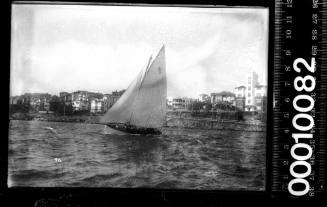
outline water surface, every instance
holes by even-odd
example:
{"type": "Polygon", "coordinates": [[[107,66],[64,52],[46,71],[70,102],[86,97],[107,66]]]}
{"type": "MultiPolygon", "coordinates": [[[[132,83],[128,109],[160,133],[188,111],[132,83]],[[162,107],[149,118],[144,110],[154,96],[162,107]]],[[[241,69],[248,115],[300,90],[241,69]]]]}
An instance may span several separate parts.
{"type": "Polygon", "coordinates": [[[11,120],[9,128],[8,185],[13,186],[62,187],[133,187],[171,189],[208,189],[237,190],[264,190],[265,182],[265,132],[254,132],[210,130],[166,128],[163,135],[150,136],[132,135],[118,135],[112,130],[101,125],[92,124],[11,120]]]}

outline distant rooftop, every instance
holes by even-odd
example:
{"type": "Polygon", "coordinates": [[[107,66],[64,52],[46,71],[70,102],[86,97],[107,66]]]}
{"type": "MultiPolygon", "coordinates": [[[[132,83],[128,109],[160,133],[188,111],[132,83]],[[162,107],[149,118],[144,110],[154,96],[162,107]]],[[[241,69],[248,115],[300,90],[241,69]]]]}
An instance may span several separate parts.
{"type": "Polygon", "coordinates": [[[216,93],[212,93],[209,95],[214,96],[214,95],[217,96],[235,96],[235,94],[231,92],[227,91],[221,91],[223,92],[216,93]]]}
{"type": "Polygon", "coordinates": [[[241,85],[242,86],[235,87],[235,89],[242,88],[247,88],[245,86],[241,85]]]}

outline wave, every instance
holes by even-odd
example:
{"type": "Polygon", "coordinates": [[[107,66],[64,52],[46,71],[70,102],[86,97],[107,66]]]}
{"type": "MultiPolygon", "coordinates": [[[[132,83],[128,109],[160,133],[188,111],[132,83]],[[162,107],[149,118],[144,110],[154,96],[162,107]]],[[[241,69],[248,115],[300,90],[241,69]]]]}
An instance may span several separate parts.
{"type": "Polygon", "coordinates": [[[105,182],[111,179],[120,177],[124,174],[117,172],[116,173],[104,174],[92,175],[94,176],[87,177],[81,180],[82,183],[93,183],[91,184],[95,183],[96,184],[100,182],[105,182]]]}
{"type": "Polygon", "coordinates": [[[181,183],[180,181],[176,180],[165,180],[167,181],[162,181],[155,185],[154,186],[155,188],[164,189],[172,189],[176,188],[175,189],[179,187],[181,183]]]}
{"type": "Polygon", "coordinates": [[[46,129],[50,131],[55,134],[58,134],[56,130],[54,128],[47,126],[48,127],[43,127],[43,129],[46,129]]]}
{"type": "Polygon", "coordinates": [[[8,176],[14,181],[25,181],[32,180],[47,179],[51,179],[58,178],[63,176],[62,170],[58,169],[52,170],[42,170],[29,169],[25,170],[22,170],[14,172],[10,172],[12,173],[8,176]]]}
{"type": "Polygon", "coordinates": [[[177,188],[181,189],[181,187],[210,189],[217,188],[236,188],[258,186],[264,186],[265,161],[264,134],[259,135],[246,132],[238,132],[186,130],[168,130],[168,134],[164,134],[156,136],[146,136],[112,133],[104,134],[101,126],[71,123],[39,122],[35,123],[29,122],[16,122],[10,127],[9,160],[8,173],[15,186],[19,185],[30,186],[41,186],[84,187],[126,187],[177,188]],[[62,163],[54,165],[53,157],[58,157],[62,158],[62,163]],[[209,171],[215,171],[215,173],[205,173],[209,171]]]}
{"type": "Polygon", "coordinates": [[[95,160],[84,160],[80,161],[76,162],[75,161],[74,166],[79,167],[86,167],[99,166],[103,165],[103,163],[95,160]]]}

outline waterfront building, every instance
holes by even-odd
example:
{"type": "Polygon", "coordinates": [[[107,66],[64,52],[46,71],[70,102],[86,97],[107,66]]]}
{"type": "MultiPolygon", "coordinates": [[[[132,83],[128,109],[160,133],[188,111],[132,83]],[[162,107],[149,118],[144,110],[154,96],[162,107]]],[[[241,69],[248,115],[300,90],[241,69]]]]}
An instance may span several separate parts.
{"type": "Polygon", "coordinates": [[[167,101],[166,99],[167,103],[167,109],[169,110],[173,110],[173,98],[171,97],[167,97],[167,101]]]}
{"type": "Polygon", "coordinates": [[[88,93],[87,91],[76,91],[72,93],[72,100],[74,101],[78,101],[76,100],[81,101],[87,101],[87,97],[88,93]]]}
{"type": "MultiPolygon", "coordinates": [[[[89,111],[91,107],[90,106],[90,101],[94,99],[103,99],[103,94],[99,93],[90,92],[86,91],[75,91],[77,92],[73,92],[72,95],[71,100],[74,111],[89,111]]],[[[69,101],[70,97],[66,95],[63,97],[67,97],[69,101]]]]}
{"type": "Polygon", "coordinates": [[[256,97],[260,97],[267,96],[267,86],[263,85],[257,85],[255,88],[255,95],[256,97]]]}
{"type": "Polygon", "coordinates": [[[246,80],[247,82],[246,86],[240,86],[235,88],[235,105],[238,109],[246,111],[251,111],[266,112],[267,96],[267,86],[259,84],[258,77],[257,73],[253,72],[248,75],[246,80]]]}
{"type": "Polygon", "coordinates": [[[108,107],[111,108],[121,96],[121,95],[116,94],[112,94],[109,96],[108,103],[108,107]]]}
{"type": "Polygon", "coordinates": [[[246,87],[244,85],[240,85],[242,86],[235,87],[235,92],[234,90],[236,98],[239,97],[244,97],[245,99],[245,91],[246,87]]]}
{"type": "Polygon", "coordinates": [[[125,91],[125,90],[116,91],[118,90],[112,92],[113,97],[114,96],[120,96],[118,97],[122,96],[125,91]]]}
{"type": "Polygon", "coordinates": [[[65,92],[60,92],[59,95],[59,97],[63,97],[71,93],[65,92]]]}
{"type": "Polygon", "coordinates": [[[101,99],[92,99],[90,102],[90,112],[93,113],[102,113],[103,111],[103,100],[101,99]]]}
{"type": "Polygon", "coordinates": [[[239,110],[244,111],[245,107],[245,99],[246,87],[242,85],[243,86],[236,87],[235,90],[235,105],[239,110]]]}
{"type": "Polygon", "coordinates": [[[200,94],[199,97],[199,101],[202,102],[210,102],[210,96],[207,94],[200,94]]]}
{"type": "Polygon", "coordinates": [[[31,105],[31,104],[36,105],[36,102],[42,102],[37,100],[37,96],[41,94],[39,93],[26,93],[20,96],[19,97],[17,101],[17,104],[23,104],[32,106],[31,105]],[[31,103],[32,102],[34,103],[31,103]]]}
{"type": "Polygon", "coordinates": [[[245,110],[248,111],[254,111],[256,110],[255,101],[255,87],[259,84],[258,80],[258,76],[257,73],[253,72],[247,76],[247,82],[245,104],[245,110]]]}
{"type": "Polygon", "coordinates": [[[212,104],[215,104],[223,102],[230,103],[228,104],[234,105],[235,103],[235,94],[231,92],[225,91],[223,91],[219,93],[211,93],[210,95],[210,99],[212,104]]]}
{"type": "Polygon", "coordinates": [[[47,93],[27,93],[23,95],[23,103],[26,103],[30,105],[33,110],[38,112],[39,111],[49,111],[49,104],[51,97],[51,95],[47,93]]]}
{"type": "Polygon", "coordinates": [[[80,101],[76,100],[78,101],[73,101],[72,106],[73,106],[73,110],[76,111],[87,111],[89,108],[89,103],[86,101],[80,101]]]}
{"type": "Polygon", "coordinates": [[[68,105],[72,105],[72,93],[65,92],[61,92],[59,93],[60,101],[65,102],[63,103],[67,106],[68,105]]]}
{"type": "Polygon", "coordinates": [[[103,94],[101,93],[87,92],[87,98],[89,101],[93,99],[103,99],[103,94]]]}
{"type": "Polygon", "coordinates": [[[103,111],[103,101],[102,100],[98,100],[96,103],[96,112],[98,113],[102,113],[103,111]]]}
{"type": "Polygon", "coordinates": [[[173,97],[168,97],[167,100],[167,108],[171,110],[182,110],[180,111],[189,110],[193,110],[193,109],[195,102],[199,102],[198,99],[191,98],[185,97],[179,97],[171,98],[173,97]]]}
{"type": "Polygon", "coordinates": [[[194,106],[195,103],[198,102],[198,99],[190,98],[185,98],[185,107],[188,111],[189,110],[193,111],[195,107],[194,106]]]}
{"type": "Polygon", "coordinates": [[[103,111],[106,112],[107,111],[109,107],[108,106],[108,101],[110,94],[104,94],[103,97],[102,102],[103,100],[103,111]]]}
{"type": "Polygon", "coordinates": [[[22,95],[24,96],[21,98],[21,102],[22,104],[26,104],[30,105],[31,100],[31,96],[22,95]]]}
{"type": "Polygon", "coordinates": [[[186,103],[185,99],[181,98],[173,98],[172,102],[173,108],[173,110],[177,110],[186,109],[186,103]]]}
{"type": "Polygon", "coordinates": [[[116,101],[120,98],[125,91],[126,90],[116,91],[118,90],[114,91],[113,90],[112,94],[104,94],[103,97],[103,111],[105,112],[110,108],[111,108],[116,101]]]}
{"type": "Polygon", "coordinates": [[[43,102],[43,109],[45,110],[42,110],[47,112],[50,111],[50,100],[49,99],[43,102]]]}
{"type": "Polygon", "coordinates": [[[111,94],[104,94],[103,97],[102,101],[103,99],[103,109],[105,113],[109,108],[109,102],[108,101],[111,94]]]}
{"type": "Polygon", "coordinates": [[[10,104],[19,104],[20,96],[11,96],[10,99],[10,104]]]}
{"type": "Polygon", "coordinates": [[[176,97],[178,98],[173,98],[172,101],[172,109],[175,110],[184,110],[188,109],[185,107],[187,106],[186,104],[187,102],[185,98],[176,97]]]}
{"type": "Polygon", "coordinates": [[[88,96],[88,92],[86,91],[77,91],[72,93],[72,102],[73,110],[76,111],[85,111],[89,110],[88,96]]]}
{"type": "Polygon", "coordinates": [[[267,86],[261,85],[257,85],[255,88],[255,101],[256,111],[265,112],[267,112],[267,86]]]}

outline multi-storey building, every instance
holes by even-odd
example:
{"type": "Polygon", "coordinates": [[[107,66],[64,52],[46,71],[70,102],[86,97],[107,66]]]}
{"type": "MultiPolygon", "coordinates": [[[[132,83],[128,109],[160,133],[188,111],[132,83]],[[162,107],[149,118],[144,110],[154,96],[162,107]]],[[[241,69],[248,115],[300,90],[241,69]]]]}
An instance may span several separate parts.
{"type": "Polygon", "coordinates": [[[103,97],[103,110],[106,111],[113,106],[116,101],[120,98],[125,91],[126,90],[123,90],[119,91],[113,91],[112,94],[104,94],[103,97]]]}
{"type": "Polygon", "coordinates": [[[88,92],[86,91],[77,91],[72,93],[72,104],[74,111],[85,111],[89,110],[88,96],[88,92]]]}
{"type": "Polygon", "coordinates": [[[10,104],[19,104],[20,96],[11,96],[10,99],[10,104]]]}
{"type": "Polygon", "coordinates": [[[71,93],[65,92],[59,92],[59,97],[63,97],[71,93]]]}
{"type": "Polygon", "coordinates": [[[61,92],[59,93],[60,101],[64,102],[65,105],[72,105],[72,94],[67,92],[61,92]]]}
{"type": "Polygon", "coordinates": [[[227,91],[223,91],[219,93],[211,93],[210,96],[211,103],[214,104],[222,102],[228,103],[234,105],[235,103],[235,94],[232,93],[227,91]]]}
{"type": "Polygon", "coordinates": [[[263,85],[260,85],[258,79],[258,75],[254,72],[252,72],[252,73],[248,75],[246,80],[247,82],[246,86],[240,86],[235,88],[236,100],[236,107],[240,109],[240,110],[251,111],[257,111],[264,112],[266,111],[267,91],[267,87],[263,85]]]}
{"type": "Polygon", "coordinates": [[[23,100],[26,100],[26,97],[29,102],[29,103],[33,110],[38,111],[49,111],[49,108],[50,104],[49,104],[51,97],[51,95],[46,93],[29,93],[22,95],[25,96],[23,100]]]}
{"type": "Polygon", "coordinates": [[[171,97],[167,97],[166,102],[167,100],[167,108],[168,110],[172,110],[173,108],[173,98],[171,97]]]}
{"type": "Polygon", "coordinates": [[[266,112],[267,110],[267,86],[261,85],[257,85],[255,88],[255,103],[256,109],[257,111],[266,112]]]}
{"type": "Polygon", "coordinates": [[[259,84],[258,80],[258,76],[257,73],[253,72],[249,74],[247,78],[247,82],[245,98],[245,110],[248,111],[252,111],[256,110],[255,103],[255,87],[259,84]]]}
{"type": "Polygon", "coordinates": [[[186,99],[184,98],[173,98],[172,103],[173,110],[186,110],[186,99]]]}
{"type": "Polygon", "coordinates": [[[235,87],[235,96],[236,98],[240,97],[245,98],[246,87],[242,85],[242,86],[235,87]]]}
{"type": "Polygon", "coordinates": [[[243,111],[245,108],[245,99],[246,87],[244,86],[240,86],[235,88],[235,105],[239,110],[243,111]]]}
{"type": "Polygon", "coordinates": [[[207,94],[200,94],[199,97],[199,101],[202,102],[210,102],[210,96],[207,94]]]}
{"type": "Polygon", "coordinates": [[[105,94],[103,99],[104,101],[104,110],[106,111],[112,107],[120,97],[120,96],[115,95],[111,94],[105,94]]]}
{"type": "Polygon", "coordinates": [[[198,102],[198,99],[190,98],[184,98],[185,100],[185,109],[193,111],[194,109],[194,103],[198,102]]]}
{"type": "Polygon", "coordinates": [[[103,111],[103,99],[92,99],[90,102],[90,112],[93,113],[102,113],[103,111]]]}

